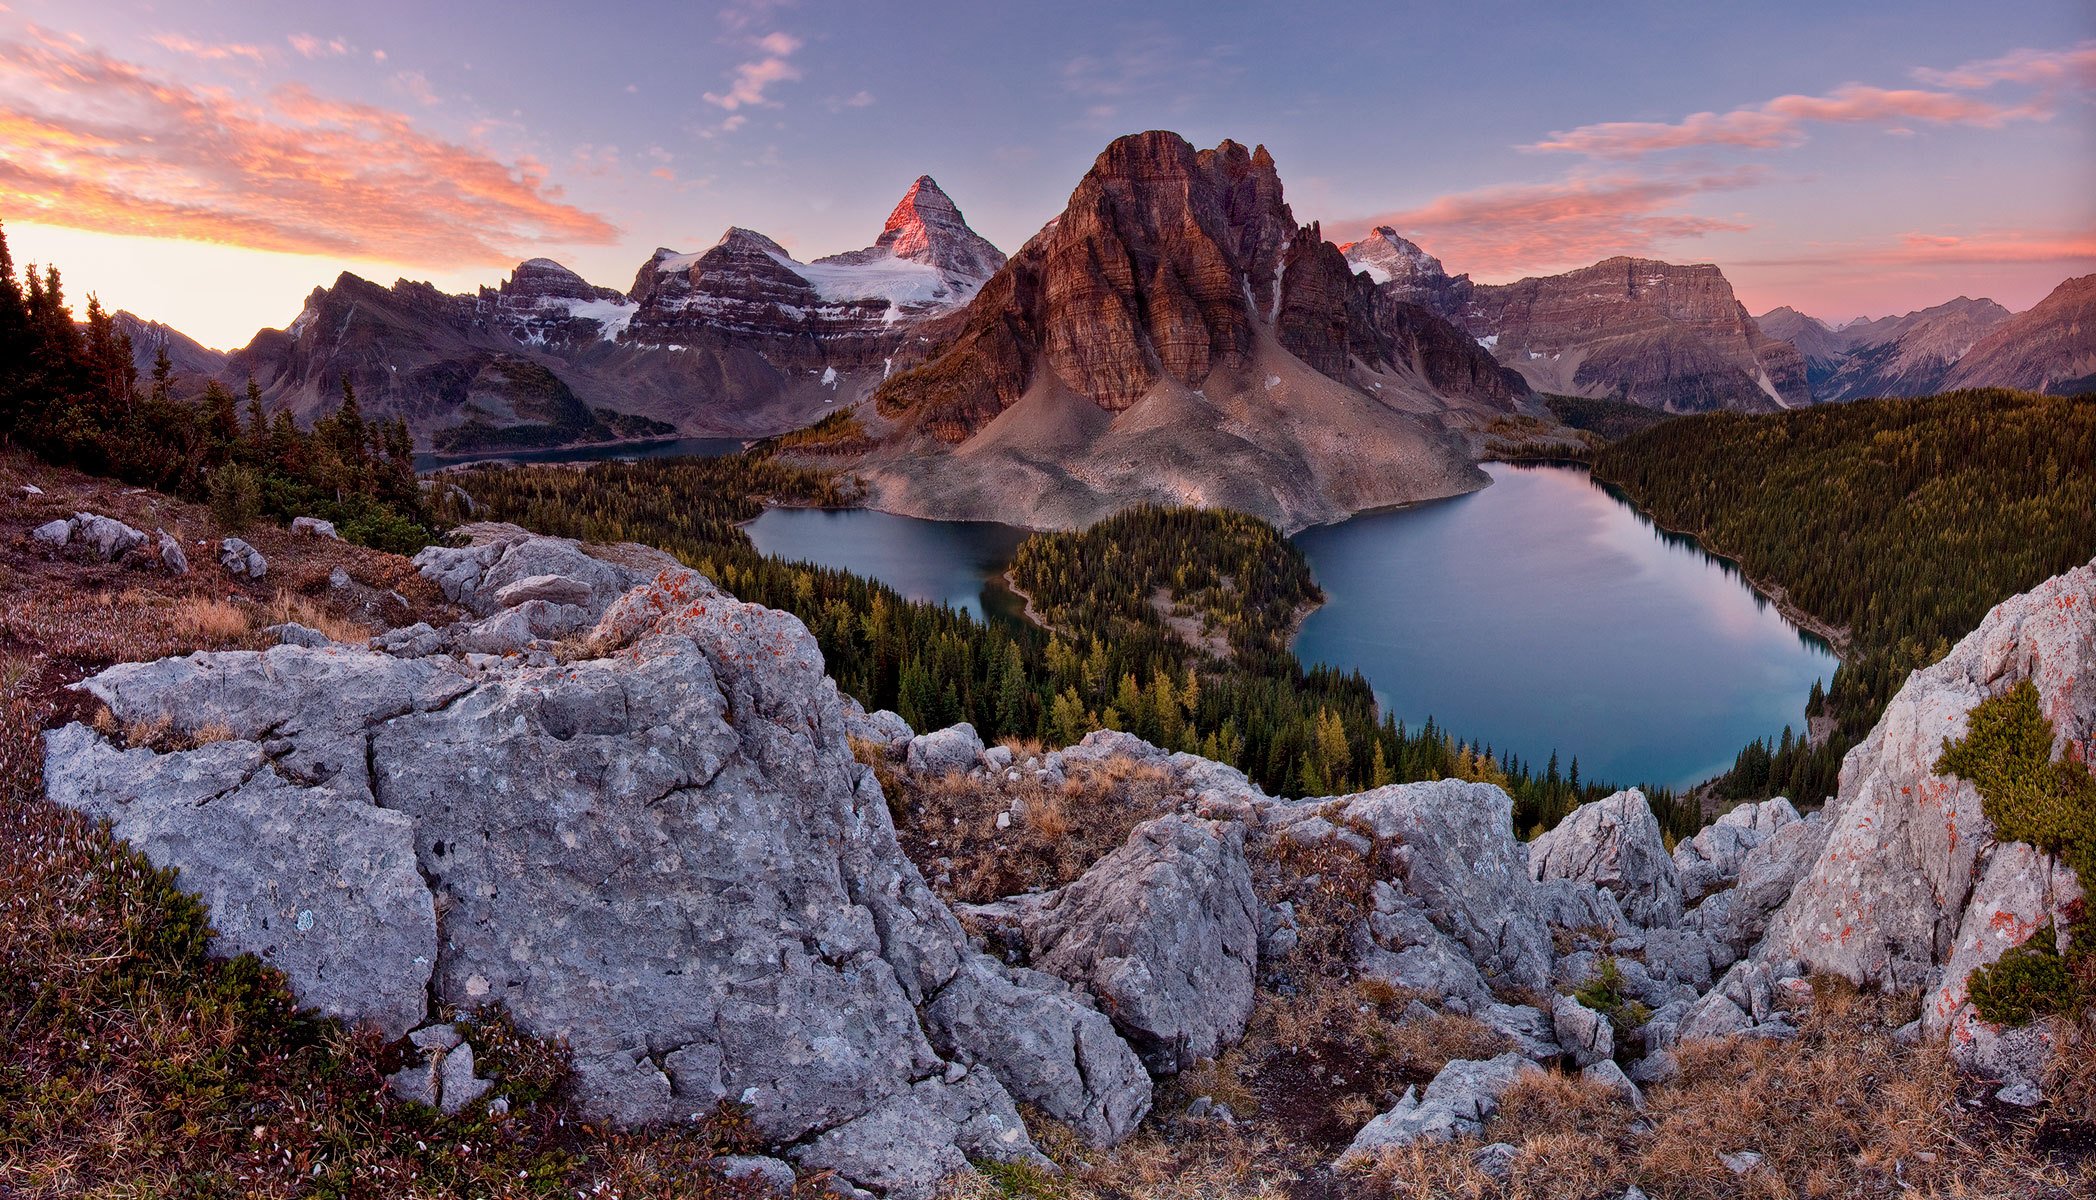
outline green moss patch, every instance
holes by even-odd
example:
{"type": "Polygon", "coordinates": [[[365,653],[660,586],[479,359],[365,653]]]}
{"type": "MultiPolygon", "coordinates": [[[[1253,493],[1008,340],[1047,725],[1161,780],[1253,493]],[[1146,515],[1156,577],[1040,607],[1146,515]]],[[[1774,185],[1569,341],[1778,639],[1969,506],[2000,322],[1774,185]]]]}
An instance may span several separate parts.
{"type": "MultiPolygon", "coordinates": [[[[1983,811],[2003,841],[2023,841],[2067,864],[2081,881],[2096,880],[2096,779],[2077,757],[2053,758],[2054,725],[2042,713],[2036,687],[2027,679],[2002,695],[1982,702],[1970,712],[1966,736],[1955,741],[1946,738],[1935,772],[1969,779],[1980,793],[1983,811]]],[[[1976,1008],[1990,1023],[2020,1025],[2047,1014],[2078,1012],[2096,1000],[2086,982],[2096,971],[2096,921],[2085,915],[2073,926],[2068,951],[2061,955],[2051,924],[1991,965],[1973,972],[1967,987],[1976,1008]]]]}

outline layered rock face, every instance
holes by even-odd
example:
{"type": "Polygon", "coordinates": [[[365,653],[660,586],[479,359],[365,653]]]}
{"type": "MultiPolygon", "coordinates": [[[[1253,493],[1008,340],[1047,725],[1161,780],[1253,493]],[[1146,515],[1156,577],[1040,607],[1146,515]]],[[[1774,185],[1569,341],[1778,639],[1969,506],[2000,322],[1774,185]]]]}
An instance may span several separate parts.
{"type": "Polygon", "coordinates": [[[1721,410],[1768,411],[1811,403],[1804,359],[1793,346],[1764,334],[1736,299],[1721,271],[1713,265],[1679,265],[1619,256],[1567,274],[1474,288],[1460,323],[1474,336],[1494,338],[1493,354],[1540,390],[1592,396],[1610,396],[1669,412],[1721,410]]]}
{"type": "Polygon", "coordinates": [[[339,402],[341,377],[349,374],[367,414],[405,417],[420,444],[450,454],[673,434],[762,435],[809,424],[834,405],[852,402],[919,356],[914,330],[965,303],[1003,262],[1003,255],[967,227],[957,206],[927,177],[919,179],[890,216],[878,242],[865,249],[803,265],[762,234],[732,228],[714,248],[695,255],[657,250],[626,293],[592,285],[550,259],[529,259],[499,286],[460,296],[403,280],[387,289],[345,272],[331,288],[316,289],[289,329],[263,331],[245,348],[197,372],[239,384],[252,374],[273,407],[288,406],[302,421],[318,418],[339,402]]]}
{"type": "Polygon", "coordinates": [[[2011,387],[2063,395],[2096,393],[2096,274],[2067,280],[2031,309],[2005,320],[1970,346],[1950,371],[1944,385],[1948,388],[1991,386],[2011,387]]]}
{"type": "Polygon", "coordinates": [[[49,734],[47,779],[55,800],[101,817],[208,902],[224,950],[252,952],[286,972],[303,1004],[398,1036],[430,1019],[432,1005],[502,1004],[526,1030],[573,1046],[577,1094],[589,1111],[624,1122],[682,1119],[726,1099],[747,1105],[759,1130],[803,1162],[896,1196],[920,1196],[971,1158],[1032,1159],[1012,1088],[1106,1142],[1123,1135],[1148,1106],[1148,1079],[1106,1018],[1067,990],[980,958],[898,848],[881,790],[845,745],[845,711],[807,631],[789,616],[736,601],[689,571],[665,569],[623,592],[647,552],[594,559],[572,544],[484,526],[474,547],[432,553],[423,566],[471,608],[563,600],[598,613],[591,657],[561,663],[540,649],[497,659],[424,643],[395,653],[328,644],[209,654],[113,668],[81,685],[126,722],[168,718],[181,733],[210,728],[220,740],[183,752],[122,749],[79,724],[49,734]]]}
{"type": "Polygon", "coordinates": [[[1466,275],[1450,277],[1438,260],[1388,227],[1378,227],[1368,237],[1344,247],[1349,263],[1372,278],[1380,295],[1424,308],[1454,323],[1491,350],[1496,359],[1540,391],[1617,398],[1674,413],[1724,408],[1762,412],[1811,402],[1807,361],[1791,344],[1764,332],[1737,302],[1721,271],[1712,265],[1684,266],[1636,258],[1612,258],[1582,270],[1503,285],[1477,285],[1466,275]]]}
{"type": "Polygon", "coordinates": [[[1499,370],[1488,354],[1426,310],[1382,299],[1313,225],[1297,225],[1270,154],[1229,141],[1200,152],[1173,133],[1153,132],[1118,139],[1100,155],[1061,213],[982,288],[933,359],[885,384],[875,398],[888,438],[866,463],[876,506],[917,515],[993,519],[1038,526],[1073,526],[1137,502],[1234,506],[1295,527],[1380,504],[1469,489],[1478,481],[1436,422],[1451,410],[1508,412],[1525,387],[1499,370]]]}

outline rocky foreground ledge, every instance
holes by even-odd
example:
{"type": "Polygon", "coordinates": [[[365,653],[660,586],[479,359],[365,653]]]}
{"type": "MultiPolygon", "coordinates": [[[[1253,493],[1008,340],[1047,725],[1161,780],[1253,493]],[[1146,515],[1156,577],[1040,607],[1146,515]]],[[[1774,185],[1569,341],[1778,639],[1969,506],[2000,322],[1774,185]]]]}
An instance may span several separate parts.
{"type": "Polygon", "coordinates": [[[1461,1060],[1369,1123],[1335,1166],[1348,1169],[1410,1142],[1479,1133],[1506,1087],[1537,1063],[1556,1063],[1635,1094],[1672,1073],[1672,1046],[1698,1037],[1788,1037],[1811,971],[1931,997],[1913,1036],[1949,1036],[1960,1062],[2014,1102],[2035,1102],[2052,1047],[2044,1024],[2005,1031],[1979,1020],[1964,992],[1967,974],[2081,903],[2077,882],[2024,845],[1994,840],[1970,783],[1933,774],[1936,753],[1976,703],[2031,678],[2062,739],[2096,751],[2096,564],[2001,605],[1940,664],[1915,674],[1844,768],[1839,799],[1807,818],[1781,800],[1737,810],[1668,854],[1644,797],[1632,790],[1586,806],[1532,846],[1516,840],[1503,791],[1449,780],[1297,802],[1266,797],[1231,768],[1106,731],[1028,765],[962,727],[920,735],[839,695],[808,632],[792,616],[741,602],[652,550],[590,547],[483,524],[465,548],[424,550],[416,565],[474,617],[445,629],[413,626],[352,647],[287,629],[288,645],[116,666],[82,683],[122,727],[168,727],[182,750],[132,746],[78,723],[46,734],[46,775],[53,800],[100,817],[209,904],[223,952],[251,952],[284,972],[303,1005],[420,1046],[433,1061],[394,1086],[447,1107],[496,1102],[442,1016],[497,1003],[528,1033],[570,1043],[575,1097],[593,1116],[628,1124],[683,1120],[726,1101],[742,1104],[779,1154],[883,1196],[922,1197],[971,1159],[1044,1164],[1016,1105],[1026,1103],[1104,1147],[1130,1135],[1150,1108],[1153,1082],[1241,1038],[1261,973],[1285,968],[1298,940],[1290,887],[1311,887],[1303,865],[1345,856],[1373,876],[1348,934],[1357,971],[1487,1024],[1516,1049],[1493,1060],[1461,1060]],[[1087,761],[1139,760],[1168,773],[1186,799],[1062,888],[954,910],[936,896],[898,844],[885,796],[851,740],[923,773],[1057,774],[1087,761]],[[1607,973],[1639,1009],[1602,1014],[1569,994],[1607,973]]]}

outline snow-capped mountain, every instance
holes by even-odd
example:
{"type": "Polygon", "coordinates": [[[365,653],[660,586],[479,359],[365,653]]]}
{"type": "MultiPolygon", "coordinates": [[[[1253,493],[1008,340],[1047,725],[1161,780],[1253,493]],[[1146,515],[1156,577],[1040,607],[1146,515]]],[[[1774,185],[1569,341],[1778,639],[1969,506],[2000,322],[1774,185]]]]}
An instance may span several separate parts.
{"type": "Polygon", "coordinates": [[[270,401],[309,419],[331,408],[347,373],[369,413],[405,416],[421,445],[454,453],[663,434],[764,435],[807,424],[835,405],[856,400],[918,356],[910,335],[927,321],[963,307],[1004,262],[1004,255],[967,226],[961,212],[930,177],[920,177],[895,206],[876,241],[864,249],[802,263],[764,234],[733,227],[713,246],[696,254],[659,249],[641,266],[628,292],[595,285],[550,258],[521,262],[503,283],[461,296],[405,280],[386,288],[346,272],[332,287],[316,289],[289,329],[265,331],[231,357],[226,377],[255,376],[270,401]]]}

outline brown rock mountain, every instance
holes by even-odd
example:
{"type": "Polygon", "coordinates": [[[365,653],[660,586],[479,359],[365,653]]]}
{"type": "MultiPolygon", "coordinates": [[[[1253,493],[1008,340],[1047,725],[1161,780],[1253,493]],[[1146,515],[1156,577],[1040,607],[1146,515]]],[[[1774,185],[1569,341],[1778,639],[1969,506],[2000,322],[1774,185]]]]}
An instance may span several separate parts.
{"type": "Polygon", "coordinates": [[[2066,280],[2032,308],[2002,322],[1967,350],[1948,374],[1946,387],[2006,386],[2063,395],[2096,394],[2096,274],[2066,280]]]}
{"type": "Polygon", "coordinates": [[[1499,286],[1477,286],[1462,323],[1473,335],[1496,338],[1492,349],[1501,362],[1518,370],[1540,391],[1612,397],[1671,412],[1722,410],[1767,411],[1810,404],[1804,359],[1793,346],[1765,335],[1736,299],[1721,270],[1710,264],[1680,265],[1620,256],[1576,271],[1499,286]]]}
{"type": "Polygon", "coordinates": [[[1447,427],[1448,418],[1510,411],[1524,388],[1469,339],[1423,308],[1381,296],[1313,226],[1296,224],[1270,154],[1229,141],[1199,152],[1175,134],[1155,131],[1117,139],[1100,155],[1058,216],[986,283],[929,362],[886,383],[875,396],[885,444],[863,465],[879,506],[920,515],[996,519],[1031,525],[1074,525],[1137,502],[1227,504],[1296,528],[1374,506],[1469,490],[1482,480],[1447,427]]]}
{"type": "Polygon", "coordinates": [[[1680,265],[1626,257],[1613,258],[1580,270],[1503,285],[1476,284],[1466,275],[1450,276],[1439,261],[1389,227],[1377,227],[1369,237],[1342,247],[1350,264],[1373,279],[1380,294],[1422,306],[1458,325],[1539,391],[1621,399],[1669,412],[1694,412],[1720,408],[1761,411],[1810,403],[1806,362],[1791,345],[1766,334],[1740,306],[1722,272],[1712,264],[1680,265]]]}
{"type": "Polygon", "coordinates": [[[714,247],[693,255],[660,249],[640,270],[629,293],[593,285],[548,258],[525,261],[501,285],[458,296],[403,279],[389,289],[345,272],[332,287],[316,289],[289,329],[264,331],[216,372],[231,383],[253,374],[270,402],[310,421],[339,402],[341,377],[349,375],[368,414],[405,417],[420,446],[449,453],[474,453],[673,434],[759,436],[796,428],[869,394],[889,373],[919,359],[918,327],[965,304],[1004,257],[966,226],[960,212],[929,177],[920,177],[890,215],[878,242],[863,250],[803,264],[762,234],[732,228],[714,247]]]}

